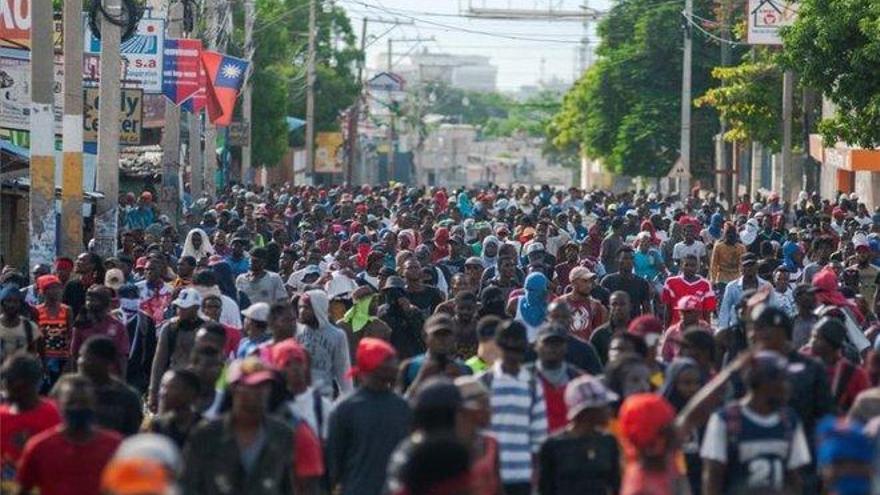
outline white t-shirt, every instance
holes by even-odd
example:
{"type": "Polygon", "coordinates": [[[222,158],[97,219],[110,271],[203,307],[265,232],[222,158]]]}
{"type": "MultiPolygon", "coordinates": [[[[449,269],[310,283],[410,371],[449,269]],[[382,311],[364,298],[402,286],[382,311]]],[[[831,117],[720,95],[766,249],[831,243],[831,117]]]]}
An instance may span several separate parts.
{"type": "MultiPolygon", "coordinates": [[[[727,427],[719,412],[714,412],[710,418],[705,433],[700,454],[702,458],[727,464],[727,427]]],[[[792,470],[797,469],[811,462],[810,452],[801,422],[798,422],[795,432],[792,438],[788,456],[787,469],[792,470]]],[[[765,416],[760,415],[745,406],[740,409],[743,416],[759,426],[770,428],[777,426],[781,420],[780,414],[776,413],[765,416]]]]}
{"type": "Polygon", "coordinates": [[[699,260],[707,256],[705,244],[701,241],[695,239],[692,244],[688,245],[683,241],[676,243],[673,248],[673,259],[677,261],[682,260],[685,256],[692,255],[696,256],[699,260]]]}

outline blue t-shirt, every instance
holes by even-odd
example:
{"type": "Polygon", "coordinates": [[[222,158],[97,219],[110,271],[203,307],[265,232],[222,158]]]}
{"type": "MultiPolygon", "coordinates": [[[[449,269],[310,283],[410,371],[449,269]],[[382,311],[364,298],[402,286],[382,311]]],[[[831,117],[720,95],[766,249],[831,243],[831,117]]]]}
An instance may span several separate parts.
{"type": "Polygon", "coordinates": [[[651,248],[646,252],[637,249],[634,254],[634,271],[636,275],[649,281],[654,281],[660,271],[659,269],[662,263],[662,255],[655,249],[651,248]]]}

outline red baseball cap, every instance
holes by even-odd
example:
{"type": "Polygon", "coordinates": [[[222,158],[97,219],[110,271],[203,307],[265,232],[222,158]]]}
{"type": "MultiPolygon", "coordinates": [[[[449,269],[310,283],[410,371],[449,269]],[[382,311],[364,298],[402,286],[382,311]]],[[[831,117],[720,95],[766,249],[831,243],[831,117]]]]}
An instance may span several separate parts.
{"type": "Polygon", "coordinates": [[[289,338],[275,344],[271,348],[270,356],[272,365],[279,370],[286,368],[289,363],[294,360],[303,363],[308,362],[308,354],[304,347],[297,342],[293,338],[289,338]]]}
{"type": "Polygon", "coordinates": [[[356,353],[356,361],[357,365],[352,367],[347,374],[350,377],[359,376],[365,373],[371,373],[377,369],[388,359],[397,355],[396,350],[387,342],[380,339],[367,337],[360,340],[356,353]]]}
{"type": "Polygon", "coordinates": [[[45,290],[53,285],[62,285],[61,281],[56,275],[48,274],[47,275],[43,275],[37,278],[36,283],[39,292],[45,292],[45,290]]]}
{"type": "Polygon", "coordinates": [[[621,434],[632,446],[639,450],[656,452],[666,447],[662,442],[657,442],[662,439],[661,431],[673,422],[676,414],[674,409],[666,399],[659,395],[651,393],[643,393],[630,396],[623,403],[619,412],[619,421],[621,434]]]}
{"type": "Polygon", "coordinates": [[[148,260],[146,256],[141,256],[143,257],[139,257],[136,261],[135,268],[138,269],[145,269],[147,264],[148,260]]]}
{"type": "Polygon", "coordinates": [[[254,356],[234,361],[230,365],[227,374],[227,380],[229,384],[251,386],[255,386],[275,380],[275,373],[260,359],[254,356]]]}
{"type": "Polygon", "coordinates": [[[628,333],[637,335],[643,338],[650,334],[662,334],[664,329],[663,324],[655,315],[642,315],[631,321],[627,329],[628,333]]]}

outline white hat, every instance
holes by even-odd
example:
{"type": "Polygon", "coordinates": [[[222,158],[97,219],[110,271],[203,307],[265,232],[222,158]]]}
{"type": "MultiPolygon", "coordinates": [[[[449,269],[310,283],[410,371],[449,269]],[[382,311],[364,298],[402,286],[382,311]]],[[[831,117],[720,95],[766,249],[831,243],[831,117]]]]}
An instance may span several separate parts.
{"type": "Polygon", "coordinates": [[[201,306],[202,299],[200,294],[195,288],[186,288],[181,291],[176,299],[171,303],[175,306],[182,309],[186,309],[201,306]]]}
{"type": "Polygon", "coordinates": [[[539,242],[534,241],[525,246],[526,255],[533,254],[531,253],[545,251],[545,248],[543,244],[539,242]]]}
{"type": "Polygon", "coordinates": [[[264,302],[259,302],[251,305],[240,313],[244,316],[244,317],[258,322],[267,322],[270,308],[269,304],[264,302]]]}
{"type": "Polygon", "coordinates": [[[107,270],[105,274],[104,285],[113,290],[118,291],[125,283],[125,278],[123,273],[121,269],[115,268],[107,270]]]}

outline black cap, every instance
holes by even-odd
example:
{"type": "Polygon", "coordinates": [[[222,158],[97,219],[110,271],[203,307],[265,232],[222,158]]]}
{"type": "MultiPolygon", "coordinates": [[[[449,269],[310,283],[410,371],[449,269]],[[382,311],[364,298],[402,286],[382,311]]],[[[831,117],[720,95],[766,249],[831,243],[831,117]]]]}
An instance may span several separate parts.
{"type": "Polygon", "coordinates": [[[501,323],[496,331],[496,341],[507,340],[527,340],[527,328],[521,323],[514,320],[508,320],[501,323]]]}
{"type": "Polygon", "coordinates": [[[462,406],[463,400],[460,391],[451,380],[445,377],[437,376],[428,379],[424,382],[415,395],[412,401],[413,410],[444,409],[457,409],[462,406]]]}
{"type": "Polygon", "coordinates": [[[540,327],[537,334],[537,341],[543,341],[554,338],[565,340],[567,339],[567,332],[565,328],[557,324],[547,323],[540,327]]]}
{"type": "Polygon", "coordinates": [[[816,332],[831,345],[834,349],[838,349],[842,348],[843,344],[846,339],[847,331],[846,327],[843,322],[836,318],[826,316],[817,322],[813,327],[816,332]]]}
{"type": "Polygon", "coordinates": [[[793,324],[789,315],[784,311],[777,307],[768,305],[761,305],[756,307],[752,314],[753,321],[755,326],[759,326],[779,328],[783,328],[790,339],[793,329],[793,324]]]}
{"type": "Polygon", "coordinates": [[[749,266],[757,263],[757,257],[752,253],[747,252],[742,255],[740,262],[741,266],[749,266]]]}

